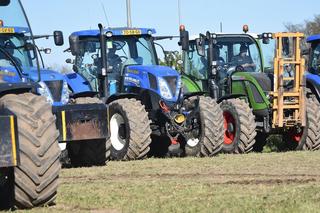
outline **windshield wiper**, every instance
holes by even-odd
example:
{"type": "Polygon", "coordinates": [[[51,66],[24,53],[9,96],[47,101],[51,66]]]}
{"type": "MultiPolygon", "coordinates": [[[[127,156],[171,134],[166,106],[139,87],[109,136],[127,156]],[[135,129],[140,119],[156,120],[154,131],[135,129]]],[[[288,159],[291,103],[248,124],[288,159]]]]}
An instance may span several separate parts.
{"type": "Polygon", "coordinates": [[[4,48],[0,46],[0,52],[9,59],[14,66],[18,72],[20,76],[21,78],[23,73],[24,73],[22,68],[16,61],[4,48]]]}

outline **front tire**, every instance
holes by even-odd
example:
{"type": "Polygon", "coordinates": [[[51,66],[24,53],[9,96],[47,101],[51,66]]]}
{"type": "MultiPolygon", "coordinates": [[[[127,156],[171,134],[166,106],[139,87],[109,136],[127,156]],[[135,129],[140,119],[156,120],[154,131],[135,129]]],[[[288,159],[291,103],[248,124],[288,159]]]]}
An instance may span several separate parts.
{"type": "Polygon", "coordinates": [[[221,151],[223,143],[223,120],[222,111],[219,106],[214,99],[207,97],[200,97],[199,101],[200,113],[200,138],[193,138],[186,141],[185,152],[186,156],[212,156],[217,154],[221,151]]]}
{"type": "Polygon", "coordinates": [[[113,102],[109,105],[110,133],[111,135],[108,141],[109,144],[111,144],[111,159],[116,160],[136,160],[146,158],[148,153],[150,150],[151,138],[151,134],[150,121],[148,117],[148,114],[145,109],[144,104],[143,106],[139,100],[133,99],[123,98],[125,99],[120,99],[113,102]]]}
{"type": "Polygon", "coordinates": [[[223,112],[224,120],[224,140],[223,151],[229,153],[247,153],[253,150],[253,146],[255,143],[256,131],[256,127],[255,118],[248,104],[244,101],[240,99],[231,99],[227,100],[223,100],[220,105],[223,112]]]}
{"type": "Polygon", "coordinates": [[[20,165],[14,168],[14,206],[17,208],[32,208],[36,206],[52,205],[56,197],[58,185],[58,179],[61,166],[59,161],[60,149],[58,145],[58,139],[59,133],[56,127],[55,121],[55,117],[52,113],[51,106],[46,102],[44,98],[33,94],[26,93],[18,95],[11,94],[6,95],[0,99],[0,105],[14,113],[17,117],[19,139],[20,165]]]}

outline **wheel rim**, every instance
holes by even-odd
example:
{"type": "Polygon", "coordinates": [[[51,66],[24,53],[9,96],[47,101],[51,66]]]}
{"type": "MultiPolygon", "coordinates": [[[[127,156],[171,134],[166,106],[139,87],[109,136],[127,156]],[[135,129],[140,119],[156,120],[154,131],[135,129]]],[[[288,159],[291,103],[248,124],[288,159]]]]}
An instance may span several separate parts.
{"type": "Polygon", "coordinates": [[[228,112],[224,111],[226,112],[223,112],[224,122],[224,144],[225,144],[229,145],[233,143],[235,136],[236,132],[235,127],[235,120],[232,114],[228,112]]]}
{"type": "Polygon", "coordinates": [[[291,133],[292,140],[297,143],[299,144],[301,141],[303,133],[303,130],[302,130],[299,132],[298,132],[295,130],[294,129],[291,133]]]}
{"type": "Polygon", "coordinates": [[[118,151],[123,149],[126,143],[125,124],[124,118],[119,114],[117,113],[113,115],[110,120],[110,134],[111,132],[110,138],[112,147],[118,151]]]}
{"type": "Polygon", "coordinates": [[[188,140],[187,142],[188,146],[193,147],[197,146],[199,142],[199,139],[197,138],[191,138],[193,139],[188,139],[188,140]]]}

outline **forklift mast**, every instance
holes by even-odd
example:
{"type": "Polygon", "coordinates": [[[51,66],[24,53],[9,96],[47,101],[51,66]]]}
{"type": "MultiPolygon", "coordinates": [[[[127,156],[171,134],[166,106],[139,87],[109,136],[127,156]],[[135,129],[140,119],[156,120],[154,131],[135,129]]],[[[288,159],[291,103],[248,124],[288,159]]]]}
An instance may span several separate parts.
{"type": "Polygon", "coordinates": [[[273,99],[272,109],[273,113],[273,123],[272,121],[273,128],[292,127],[292,126],[299,125],[303,127],[306,126],[306,114],[305,89],[306,87],[304,75],[305,69],[305,60],[301,56],[301,51],[300,47],[301,39],[305,37],[303,33],[276,33],[272,35],[276,42],[276,52],[274,60],[274,86],[273,90],[270,94],[273,99]],[[285,74],[289,73],[289,75],[285,74]]]}

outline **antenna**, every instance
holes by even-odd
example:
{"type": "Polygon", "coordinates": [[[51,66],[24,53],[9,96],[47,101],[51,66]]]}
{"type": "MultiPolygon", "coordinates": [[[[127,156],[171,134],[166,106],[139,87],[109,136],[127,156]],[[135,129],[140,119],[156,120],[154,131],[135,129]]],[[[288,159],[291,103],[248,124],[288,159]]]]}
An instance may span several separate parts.
{"type": "Polygon", "coordinates": [[[130,28],[132,27],[131,14],[131,0],[126,0],[127,10],[127,27],[130,28]]]}
{"type": "Polygon", "coordinates": [[[220,32],[223,32],[223,25],[221,21],[220,24],[220,32]]]}
{"type": "Polygon", "coordinates": [[[181,24],[181,4],[180,0],[178,0],[178,17],[179,27],[181,24]]]}
{"type": "Polygon", "coordinates": [[[108,19],[105,7],[103,3],[102,2],[101,0],[100,2],[103,9],[104,14],[108,27],[110,27],[109,19],[108,19]]]}

